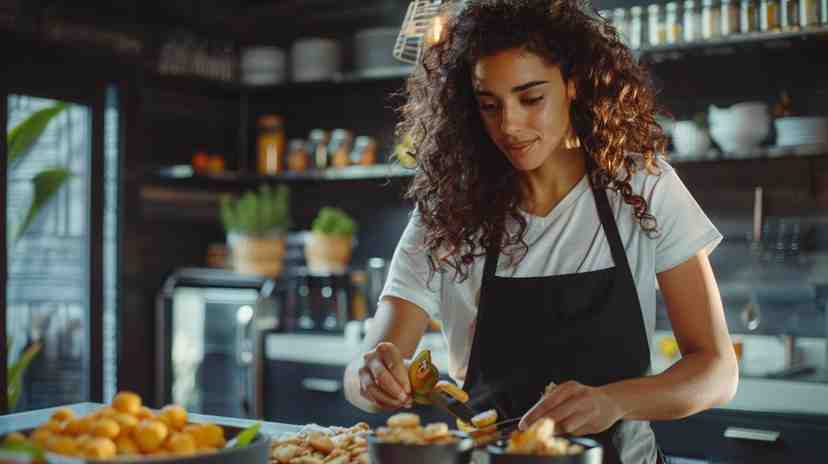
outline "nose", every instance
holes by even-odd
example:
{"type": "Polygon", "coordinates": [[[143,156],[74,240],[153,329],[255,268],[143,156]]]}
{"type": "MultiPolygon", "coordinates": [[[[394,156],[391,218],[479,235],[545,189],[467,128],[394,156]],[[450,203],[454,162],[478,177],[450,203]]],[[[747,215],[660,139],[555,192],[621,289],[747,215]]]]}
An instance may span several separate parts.
{"type": "Polygon", "coordinates": [[[503,134],[510,137],[515,136],[520,132],[525,124],[525,112],[519,107],[515,105],[504,105],[501,114],[500,129],[503,134]]]}

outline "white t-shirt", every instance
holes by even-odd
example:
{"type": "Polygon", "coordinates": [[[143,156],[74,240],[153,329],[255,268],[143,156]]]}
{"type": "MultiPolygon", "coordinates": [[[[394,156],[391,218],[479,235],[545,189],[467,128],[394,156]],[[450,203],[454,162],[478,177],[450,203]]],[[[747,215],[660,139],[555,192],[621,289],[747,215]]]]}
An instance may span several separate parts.
{"type": "MultiPolygon", "coordinates": [[[[649,343],[655,328],[657,274],[679,265],[703,249],[709,253],[721,242],[722,236],[699,206],[671,166],[662,160],[657,163],[660,173],[652,175],[642,168],[631,179],[631,188],[647,200],[650,212],[658,222],[659,235],[652,239],[634,219],[632,207],[616,192],[607,189],[608,197],[636,286],[649,343]]],[[[424,310],[430,317],[441,320],[449,352],[449,375],[461,385],[465,378],[476,318],[485,257],[478,257],[471,265],[468,278],[459,284],[453,271],[438,273],[429,281],[429,263],[423,244],[424,230],[415,210],[395,250],[384,289],[380,297],[393,296],[410,301],[424,310]]],[[[614,266],[608,241],[600,222],[587,175],[544,217],[523,213],[528,222],[525,238],[529,248],[524,258],[515,265],[511,265],[509,256],[500,255],[496,275],[503,277],[523,277],[546,276],[593,271],[614,266]]]]}

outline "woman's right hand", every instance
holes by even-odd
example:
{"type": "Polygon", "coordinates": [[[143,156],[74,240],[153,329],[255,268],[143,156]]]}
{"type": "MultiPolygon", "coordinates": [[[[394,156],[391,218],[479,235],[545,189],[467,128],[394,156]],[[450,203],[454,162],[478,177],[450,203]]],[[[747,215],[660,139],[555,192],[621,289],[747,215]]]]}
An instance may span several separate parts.
{"type": "Polygon", "coordinates": [[[412,403],[411,388],[408,373],[408,364],[403,358],[395,345],[388,342],[381,342],[373,350],[366,352],[363,356],[363,365],[358,371],[361,396],[385,410],[396,410],[402,407],[411,407],[412,403]]]}

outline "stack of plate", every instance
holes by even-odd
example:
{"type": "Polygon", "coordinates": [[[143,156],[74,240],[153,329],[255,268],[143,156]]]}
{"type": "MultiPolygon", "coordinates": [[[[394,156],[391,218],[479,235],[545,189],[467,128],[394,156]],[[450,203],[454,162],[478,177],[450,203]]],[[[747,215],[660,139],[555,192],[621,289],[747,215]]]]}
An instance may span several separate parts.
{"type": "Polygon", "coordinates": [[[292,63],[292,77],[295,82],[321,81],[334,79],[340,71],[341,59],[339,46],[336,41],[323,38],[304,38],[294,42],[291,53],[292,63]]]}
{"type": "Polygon", "coordinates": [[[824,144],[828,144],[828,117],[787,117],[775,119],[775,125],[777,136],[777,146],[783,146],[824,144]]]}
{"type": "Polygon", "coordinates": [[[284,51],[280,48],[268,46],[257,46],[243,49],[241,55],[241,79],[244,84],[251,85],[273,85],[283,83],[286,79],[287,75],[286,66],[286,57],[284,51]]]}

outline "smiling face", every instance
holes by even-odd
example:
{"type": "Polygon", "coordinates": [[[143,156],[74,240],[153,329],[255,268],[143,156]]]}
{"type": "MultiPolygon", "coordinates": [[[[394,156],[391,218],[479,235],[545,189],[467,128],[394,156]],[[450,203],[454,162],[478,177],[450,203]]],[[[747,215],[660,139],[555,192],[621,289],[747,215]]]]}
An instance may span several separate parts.
{"type": "Polygon", "coordinates": [[[529,172],[540,167],[564,146],[571,129],[569,110],[575,91],[573,82],[565,83],[559,65],[550,64],[538,55],[520,48],[511,48],[481,59],[474,65],[472,78],[481,118],[491,139],[517,170],[529,172]]]}

